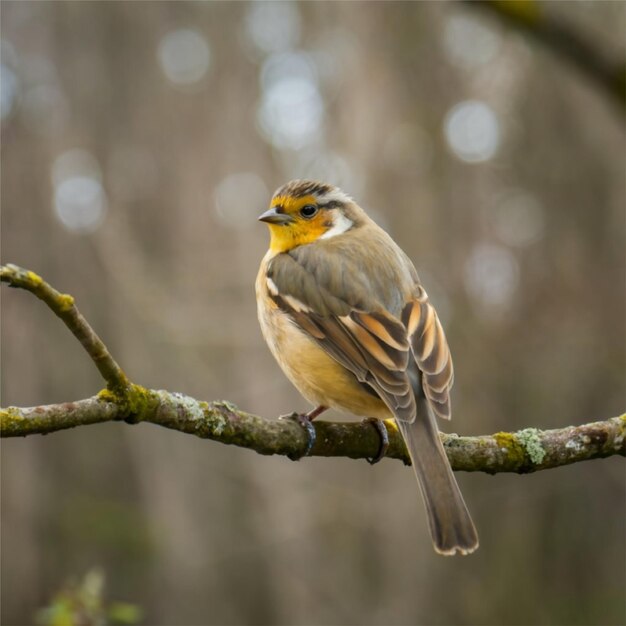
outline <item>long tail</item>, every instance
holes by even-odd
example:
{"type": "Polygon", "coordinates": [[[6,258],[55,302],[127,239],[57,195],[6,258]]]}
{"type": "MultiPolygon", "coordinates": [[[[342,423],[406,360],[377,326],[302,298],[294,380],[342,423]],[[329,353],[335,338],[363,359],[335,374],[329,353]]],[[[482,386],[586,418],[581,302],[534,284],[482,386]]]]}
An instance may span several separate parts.
{"type": "Polygon", "coordinates": [[[413,423],[396,421],[406,443],[420,487],[427,511],[432,539],[436,551],[444,555],[468,554],[476,550],[479,544],[477,532],[458,486],[439,437],[435,420],[425,398],[418,402],[417,416],[413,423]]]}

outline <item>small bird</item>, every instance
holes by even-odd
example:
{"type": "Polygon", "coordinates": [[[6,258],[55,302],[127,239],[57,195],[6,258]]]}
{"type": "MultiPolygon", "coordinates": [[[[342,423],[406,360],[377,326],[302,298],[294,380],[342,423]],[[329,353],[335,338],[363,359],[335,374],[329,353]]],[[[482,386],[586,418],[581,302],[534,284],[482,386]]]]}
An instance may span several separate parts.
{"type": "MultiPolygon", "coordinates": [[[[450,351],[441,325],[410,259],[386,233],[349,196],[333,185],[307,180],[294,180],[276,190],[269,209],[257,218],[270,226],[270,247],[262,261],[256,283],[258,315],[264,339],[287,377],[307,400],[316,407],[300,420],[315,435],[310,421],[330,407],[379,421],[394,418],[407,446],[426,507],[434,549],[441,554],[469,554],[479,546],[477,533],[439,438],[435,417],[451,419],[450,390],[454,379],[450,351]]],[[[386,445],[382,438],[381,457],[386,445]]]]}

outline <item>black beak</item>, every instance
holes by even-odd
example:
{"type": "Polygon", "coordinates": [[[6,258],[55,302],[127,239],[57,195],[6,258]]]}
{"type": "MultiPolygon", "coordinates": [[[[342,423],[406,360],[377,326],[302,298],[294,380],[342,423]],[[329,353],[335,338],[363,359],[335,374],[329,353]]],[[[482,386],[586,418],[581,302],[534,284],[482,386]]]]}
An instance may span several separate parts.
{"type": "Polygon", "coordinates": [[[276,208],[277,207],[273,207],[268,210],[259,216],[258,220],[271,224],[285,225],[293,221],[293,219],[290,215],[283,213],[279,213],[276,208]]]}

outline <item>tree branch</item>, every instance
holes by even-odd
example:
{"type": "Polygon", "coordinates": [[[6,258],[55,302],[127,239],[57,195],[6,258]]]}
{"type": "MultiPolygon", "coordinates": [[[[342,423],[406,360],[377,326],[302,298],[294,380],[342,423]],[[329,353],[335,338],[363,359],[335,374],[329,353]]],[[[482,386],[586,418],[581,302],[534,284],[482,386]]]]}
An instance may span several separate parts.
{"type": "Polygon", "coordinates": [[[76,307],[72,296],[58,292],[34,272],[24,269],[12,264],[0,267],[0,280],[7,283],[12,287],[24,289],[32,293],[44,302],[64,323],[85,349],[103,377],[110,389],[123,389],[129,386],[130,382],[125,374],[110,354],[102,341],[76,307]]]}
{"type": "Polygon", "coordinates": [[[576,68],[589,79],[597,84],[608,97],[616,102],[623,113],[626,108],[626,64],[620,59],[611,59],[589,40],[566,23],[556,20],[535,0],[483,0],[479,1],[465,0],[469,5],[487,10],[547,48],[576,68]]]}
{"type": "MultiPolygon", "coordinates": [[[[269,420],[242,411],[228,402],[203,402],[182,394],[146,389],[136,386],[126,399],[115,397],[108,389],[93,397],[75,402],[28,408],[11,407],[0,410],[0,425],[2,438],[49,433],[77,426],[120,420],[132,423],[147,422],[200,437],[253,450],[264,455],[283,455],[296,458],[306,449],[307,437],[302,428],[291,420],[269,420]]],[[[530,473],[587,460],[619,455],[626,456],[626,415],[580,426],[551,430],[526,429],[515,433],[500,432],[490,436],[462,437],[452,434],[440,434],[453,469],[467,471],[530,473]]],[[[368,421],[344,423],[315,421],[317,437],[309,456],[361,458],[371,458],[377,454],[380,436],[368,421]]],[[[386,457],[410,462],[401,436],[390,420],[388,424],[390,444],[386,457]]]]}
{"type": "MultiPolygon", "coordinates": [[[[228,402],[204,402],[179,393],[147,389],[129,382],[104,345],[76,308],[73,299],[56,291],[35,274],[10,264],[0,268],[0,278],[11,285],[29,290],[43,300],[66,324],[86,349],[109,385],[96,396],[75,402],[26,408],[10,407],[0,410],[0,433],[3,438],[50,433],[77,426],[121,420],[131,423],[147,422],[223,443],[250,449],[265,455],[277,454],[298,458],[307,447],[307,435],[298,424],[290,420],[269,420],[242,411],[228,402]]],[[[501,432],[490,436],[462,437],[451,434],[441,436],[453,469],[467,471],[527,473],[614,455],[626,456],[626,415],[580,426],[544,431],[530,428],[514,433],[501,432]]],[[[328,457],[370,458],[377,455],[380,436],[369,422],[338,423],[315,421],[317,439],[309,455],[328,457]]],[[[408,454],[400,435],[390,419],[388,423],[390,443],[386,456],[409,464],[408,454]]]]}

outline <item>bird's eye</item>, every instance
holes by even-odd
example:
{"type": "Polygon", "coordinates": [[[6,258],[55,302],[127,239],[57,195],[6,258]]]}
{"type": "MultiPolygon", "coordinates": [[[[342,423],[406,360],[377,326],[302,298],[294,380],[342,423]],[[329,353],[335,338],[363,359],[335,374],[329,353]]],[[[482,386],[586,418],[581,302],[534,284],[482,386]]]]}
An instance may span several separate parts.
{"type": "Polygon", "coordinates": [[[318,211],[318,208],[314,205],[305,205],[300,209],[300,213],[304,218],[309,219],[313,217],[318,211]]]}

